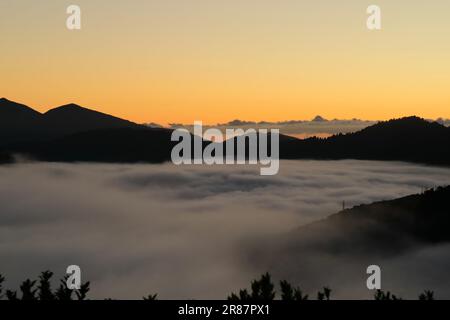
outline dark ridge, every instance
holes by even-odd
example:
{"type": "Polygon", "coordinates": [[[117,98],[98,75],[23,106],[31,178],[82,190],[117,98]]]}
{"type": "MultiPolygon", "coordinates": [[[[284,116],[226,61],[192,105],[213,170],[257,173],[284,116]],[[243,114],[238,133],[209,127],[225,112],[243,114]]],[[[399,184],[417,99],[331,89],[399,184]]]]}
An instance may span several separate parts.
{"type": "Polygon", "coordinates": [[[164,129],[142,128],[119,128],[117,129],[105,129],[78,133],[61,137],[47,142],[23,144],[17,146],[14,151],[36,160],[43,161],[74,162],[104,162],[129,163],[144,162],[157,163],[171,160],[170,159],[171,146],[167,143],[170,141],[171,131],[164,129]]]}
{"type": "MultiPolygon", "coordinates": [[[[105,129],[85,132],[69,135],[46,142],[36,143],[28,143],[18,144],[12,152],[16,153],[28,158],[40,161],[74,162],[131,163],[159,163],[170,161],[172,149],[177,143],[171,141],[172,129],[156,128],[138,127],[131,128],[105,129]]],[[[191,144],[193,148],[195,138],[191,135],[192,140],[191,144]]],[[[203,142],[204,147],[209,142],[203,142]]]]}
{"type": "Polygon", "coordinates": [[[325,119],[319,115],[318,115],[311,121],[316,122],[326,122],[329,121],[325,119]]]}
{"type": "Polygon", "coordinates": [[[375,160],[391,160],[417,162],[432,164],[450,165],[450,148],[446,147],[450,144],[450,129],[436,122],[429,122],[417,117],[408,117],[378,123],[355,133],[339,134],[325,139],[313,138],[291,141],[280,141],[280,156],[284,159],[352,159],[375,160]]]}
{"type": "MultiPolygon", "coordinates": [[[[42,159],[61,159],[61,161],[73,161],[84,158],[110,162],[120,158],[136,161],[148,161],[152,152],[154,159],[166,159],[174,144],[170,140],[171,130],[165,129],[166,134],[162,135],[158,132],[135,123],[73,104],[62,106],[41,114],[26,106],[12,102],[6,99],[0,99],[0,147],[5,152],[22,152],[29,156],[42,159]],[[82,153],[84,149],[77,147],[81,140],[94,149],[93,141],[101,144],[96,146],[101,151],[94,157],[92,150],[86,155],[69,152],[62,140],[82,153]],[[122,157],[117,156],[122,146],[125,153],[122,157]],[[116,141],[124,141],[123,145],[118,145],[116,141]],[[121,129],[140,129],[134,131],[121,129]],[[158,143],[152,143],[152,138],[158,143]]],[[[417,117],[408,117],[378,123],[355,133],[335,135],[326,139],[312,138],[301,140],[291,137],[280,135],[280,159],[318,159],[331,160],[336,159],[391,160],[415,162],[446,166],[450,165],[450,129],[436,122],[430,122],[417,117]]]]}
{"type": "Polygon", "coordinates": [[[1,98],[0,101],[0,114],[3,116],[21,116],[25,119],[26,117],[35,118],[39,117],[41,115],[40,113],[25,105],[11,101],[5,98],[1,98]]]}
{"type": "Polygon", "coordinates": [[[13,159],[11,155],[7,153],[0,151],[0,164],[6,164],[13,163],[13,159]]]}
{"type": "MultiPolygon", "coordinates": [[[[365,288],[367,266],[375,264],[382,267],[385,275],[398,263],[398,257],[412,264],[404,271],[408,273],[415,268],[414,264],[418,256],[422,257],[422,252],[432,252],[445,249],[450,242],[450,187],[446,186],[398,199],[358,206],[340,212],[320,221],[299,227],[289,233],[263,239],[249,245],[247,260],[265,270],[273,270],[282,274],[297,277],[299,281],[307,282],[313,286],[319,278],[321,283],[329,283],[333,282],[361,284],[361,288],[365,288]]],[[[445,260],[438,266],[432,266],[438,270],[447,265],[445,260]]],[[[389,282],[386,276],[383,280],[385,287],[389,282]]]]}
{"type": "Polygon", "coordinates": [[[6,143],[18,141],[25,139],[27,139],[35,134],[39,120],[42,115],[38,112],[22,104],[11,101],[5,98],[0,98],[0,145],[6,143]]]}
{"type": "Polygon", "coordinates": [[[42,124],[45,130],[49,130],[54,133],[59,134],[71,134],[85,131],[89,131],[101,129],[126,128],[138,127],[140,126],[129,121],[96,111],[85,108],[75,104],[69,104],[47,111],[42,118],[42,124]]]}
{"type": "Polygon", "coordinates": [[[101,129],[124,128],[133,128],[140,127],[138,124],[79,106],[75,104],[70,104],[59,107],[42,114],[24,105],[13,102],[3,98],[0,101],[0,146],[6,146],[17,143],[37,141],[43,141],[81,132],[101,129]]]}
{"type": "Polygon", "coordinates": [[[352,257],[370,255],[387,257],[396,255],[402,252],[419,248],[428,245],[450,242],[450,193],[450,186],[428,190],[423,193],[392,200],[357,206],[340,212],[325,219],[299,228],[287,236],[285,245],[296,250],[313,250],[352,257]]]}

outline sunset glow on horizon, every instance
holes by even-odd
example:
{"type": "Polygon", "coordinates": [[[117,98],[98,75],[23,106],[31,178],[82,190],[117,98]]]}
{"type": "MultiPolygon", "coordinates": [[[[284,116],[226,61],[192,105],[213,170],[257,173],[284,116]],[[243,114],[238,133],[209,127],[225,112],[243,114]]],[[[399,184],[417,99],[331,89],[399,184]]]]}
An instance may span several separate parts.
{"type": "Polygon", "coordinates": [[[339,1],[326,0],[312,1],[291,0],[277,1],[262,0],[220,1],[203,0],[133,1],[80,0],[74,1],[16,1],[0,0],[0,31],[2,51],[0,62],[0,96],[25,104],[41,112],[70,102],[136,122],[175,123],[191,123],[198,119],[207,124],[223,123],[233,119],[277,121],[312,118],[319,114],[325,118],[381,120],[413,115],[434,119],[439,117],[450,118],[450,41],[449,1],[439,0],[428,2],[415,0],[373,1],[382,8],[383,28],[379,32],[366,29],[367,7],[371,2],[357,0],[339,1]],[[67,6],[75,2],[82,9],[82,30],[68,31],[65,24],[67,6]]]}

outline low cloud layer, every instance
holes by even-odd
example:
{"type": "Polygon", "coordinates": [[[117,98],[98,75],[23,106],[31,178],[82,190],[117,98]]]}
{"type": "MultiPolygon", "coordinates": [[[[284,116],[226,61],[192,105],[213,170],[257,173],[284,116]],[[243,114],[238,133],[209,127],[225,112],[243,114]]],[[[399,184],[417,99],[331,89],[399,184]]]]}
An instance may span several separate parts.
{"type": "MultiPolygon", "coordinates": [[[[228,166],[222,167],[155,165],[116,165],[25,163],[0,167],[0,272],[7,277],[7,287],[17,288],[20,280],[36,276],[41,270],[52,269],[60,276],[69,264],[81,265],[84,279],[92,282],[92,297],[135,298],[157,292],[160,298],[225,298],[229,293],[247,285],[251,279],[268,270],[251,259],[250,244],[286,233],[299,226],[322,218],[340,210],[344,201],[349,206],[397,197],[419,192],[422,188],[450,184],[450,170],[410,164],[348,160],[350,161],[282,161],[279,175],[271,177],[259,176],[259,168],[228,166]]],[[[284,275],[282,270],[274,270],[277,276],[292,278],[293,264],[284,275]]],[[[325,284],[311,275],[311,286],[325,284]]],[[[394,274],[403,260],[399,259],[393,265],[394,274]]],[[[350,293],[353,286],[349,284],[343,295],[350,293]]]]}
{"type": "MultiPolygon", "coordinates": [[[[301,120],[295,120],[276,122],[260,121],[260,122],[236,120],[231,121],[227,123],[218,124],[213,126],[203,126],[204,130],[211,128],[219,128],[224,134],[227,129],[235,129],[240,128],[246,130],[251,128],[256,130],[261,129],[279,129],[282,134],[288,135],[302,139],[308,138],[314,136],[325,138],[335,134],[356,132],[373,125],[379,121],[359,120],[360,119],[343,120],[337,119],[327,120],[317,115],[317,117],[311,121],[301,120]]],[[[180,124],[174,123],[169,125],[172,128],[185,128],[193,132],[193,124],[180,124]]],[[[429,119],[430,122],[436,121],[445,126],[450,126],[450,120],[440,118],[436,120],[429,119]]],[[[148,124],[148,126],[153,127],[156,125],[154,124],[148,124]]]]}
{"type": "MultiPolygon", "coordinates": [[[[282,134],[293,136],[301,139],[316,136],[324,138],[338,133],[343,133],[356,132],[376,123],[376,121],[368,121],[353,119],[355,120],[333,120],[327,121],[323,120],[319,121],[297,121],[297,120],[277,122],[265,122],[267,121],[257,122],[236,120],[213,126],[203,126],[204,130],[211,128],[219,128],[224,134],[227,129],[233,128],[234,129],[240,128],[245,130],[250,129],[279,129],[282,134]]],[[[192,124],[171,124],[171,128],[176,128],[183,127],[193,132],[193,128],[192,124]]]]}

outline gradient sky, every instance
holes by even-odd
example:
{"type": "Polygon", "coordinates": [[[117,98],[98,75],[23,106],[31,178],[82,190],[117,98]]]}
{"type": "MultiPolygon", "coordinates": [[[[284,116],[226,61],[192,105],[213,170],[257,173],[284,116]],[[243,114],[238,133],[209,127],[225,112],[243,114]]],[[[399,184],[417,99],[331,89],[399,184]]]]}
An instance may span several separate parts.
{"type": "Polygon", "coordinates": [[[328,118],[345,118],[384,119],[415,114],[427,118],[450,117],[450,0],[374,0],[370,1],[354,0],[229,0],[225,1],[211,0],[71,0],[0,0],[0,95],[26,104],[40,111],[71,102],[139,122],[155,122],[165,124],[171,122],[192,123],[195,119],[209,123],[225,122],[232,119],[276,121],[294,119],[308,119],[318,114],[328,118]],[[371,4],[381,5],[383,17],[383,31],[366,30],[366,7],[371,4]],[[66,30],[66,7],[76,3],[82,8],[82,31],[66,30]]]}

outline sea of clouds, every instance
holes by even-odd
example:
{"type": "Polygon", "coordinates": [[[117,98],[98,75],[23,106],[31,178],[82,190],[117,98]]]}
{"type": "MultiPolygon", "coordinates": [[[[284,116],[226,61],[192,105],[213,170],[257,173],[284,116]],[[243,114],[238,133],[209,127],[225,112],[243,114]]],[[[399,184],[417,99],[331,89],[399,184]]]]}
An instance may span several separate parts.
{"type": "MultiPolygon", "coordinates": [[[[267,271],[274,271],[277,276],[297,281],[290,273],[283,274],[283,269],[271,270],[252,262],[250,248],[261,239],[266,240],[291,231],[302,225],[325,217],[341,210],[343,200],[347,207],[379,200],[391,199],[418,192],[427,187],[450,184],[450,169],[402,163],[345,160],[347,161],[282,161],[278,176],[261,177],[257,166],[174,166],[170,164],[150,165],[22,163],[0,167],[0,273],[7,277],[6,287],[17,289],[20,282],[26,278],[36,278],[40,271],[51,269],[59,276],[63,275],[67,266],[73,264],[80,265],[84,281],[91,280],[91,298],[127,298],[138,299],[151,293],[158,293],[161,299],[178,298],[225,298],[232,291],[248,286],[250,280],[267,271]]],[[[352,297],[353,285],[342,280],[341,285],[349,290],[341,290],[341,297],[352,297]]],[[[441,261],[438,255],[419,252],[414,254],[429,257],[421,263],[441,261]]],[[[322,285],[322,279],[310,275],[309,286],[322,285]]],[[[400,267],[393,269],[392,274],[402,275],[400,267]]],[[[439,265],[435,268],[444,275],[445,266],[439,265]]],[[[290,261],[293,265],[285,270],[295,270],[295,261],[290,261]]],[[[416,270],[422,277],[419,260],[416,270]]],[[[399,258],[395,263],[402,266],[403,260],[399,258]]],[[[436,283],[439,275],[434,274],[436,283]]]]}

